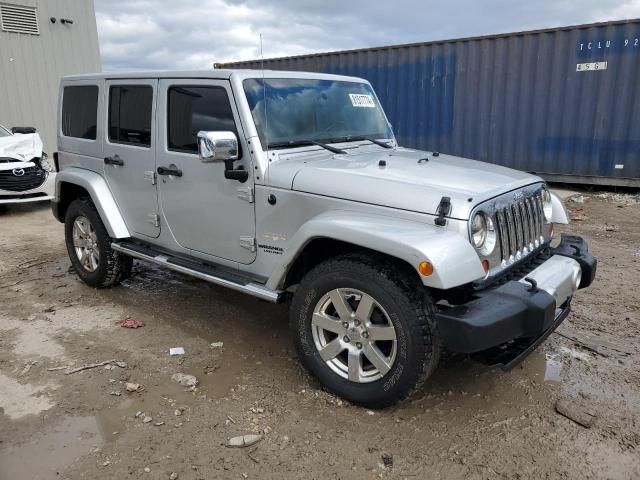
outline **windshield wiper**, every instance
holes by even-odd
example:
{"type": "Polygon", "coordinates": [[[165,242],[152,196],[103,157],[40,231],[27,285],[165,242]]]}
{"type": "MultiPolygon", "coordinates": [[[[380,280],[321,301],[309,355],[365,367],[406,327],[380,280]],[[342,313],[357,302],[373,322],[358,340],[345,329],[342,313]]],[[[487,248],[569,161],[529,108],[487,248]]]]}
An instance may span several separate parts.
{"type": "Polygon", "coordinates": [[[271,143],[268,144],[268,148],[285,148],[290,147],[290,148],[302,146],[316,145],[321,147],[333,153],[338,154],[344,154],[348,153],[343,150],[331,146],[324,143],[312,140],[297,140],[295,141],[271,143]]]}
{"type": "Polygon", "coordinates": [[[344,137],[336,138],[332,138],[331,141],[334,142],[347,141],[345,142],[352,141],[361,141],[365,140],[373,143],[384,148],[390,149],[394,147],[390,144],[368,136],[346,136],[344,137]]]}

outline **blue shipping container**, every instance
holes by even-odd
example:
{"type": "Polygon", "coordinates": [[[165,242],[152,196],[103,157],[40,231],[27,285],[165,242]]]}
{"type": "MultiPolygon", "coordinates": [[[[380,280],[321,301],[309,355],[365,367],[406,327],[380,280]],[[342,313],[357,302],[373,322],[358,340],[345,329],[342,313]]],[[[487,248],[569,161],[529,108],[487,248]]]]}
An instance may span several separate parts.
{"type": "MultiPolygon", "coordinates": [[[[640,186],[640,19],[481,37],[296,56],[264,60],[265,69],[326,72],[366,78],[372,83],[391,122],[400,144],[409,147],[437,151],[490,162],[538,173],[550,180],[611,185],[640,186]]],[[[216,64],[216,68],[262,68],[261,60],[216,64]]]]}

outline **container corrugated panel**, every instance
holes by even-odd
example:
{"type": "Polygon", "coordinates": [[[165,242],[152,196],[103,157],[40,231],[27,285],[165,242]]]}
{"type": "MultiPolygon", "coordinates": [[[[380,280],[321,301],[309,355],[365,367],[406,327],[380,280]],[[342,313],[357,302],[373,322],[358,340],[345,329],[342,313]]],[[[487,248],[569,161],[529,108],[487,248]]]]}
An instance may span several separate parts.
{"type": "MultiPolygon", "coordinates": [[[[490,162],[547,175],[553,180],[640,186],[640,20],[623,21],[455,40],[308,55],[264,60],[264,69],[312,71],[364,77],[372,83],[391,122],[400,144],[409,147],[437,151],[490,162]]],[[[256,60],[217,65],[218,68],[261,68],[263,62],[256,60]]]]}

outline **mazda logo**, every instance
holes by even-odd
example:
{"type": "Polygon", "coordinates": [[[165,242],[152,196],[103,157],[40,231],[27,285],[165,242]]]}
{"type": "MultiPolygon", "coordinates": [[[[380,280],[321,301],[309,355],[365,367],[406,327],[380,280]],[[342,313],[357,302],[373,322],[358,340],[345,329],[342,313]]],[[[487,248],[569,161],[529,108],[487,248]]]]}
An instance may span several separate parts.
{"type": "Polygon", "coordinates": [[[23,176],[24,176],[25,172],[24,169],[18,168],[20,169],[13,169],[12,171],[13,175],[18,177],[23,176]]]}

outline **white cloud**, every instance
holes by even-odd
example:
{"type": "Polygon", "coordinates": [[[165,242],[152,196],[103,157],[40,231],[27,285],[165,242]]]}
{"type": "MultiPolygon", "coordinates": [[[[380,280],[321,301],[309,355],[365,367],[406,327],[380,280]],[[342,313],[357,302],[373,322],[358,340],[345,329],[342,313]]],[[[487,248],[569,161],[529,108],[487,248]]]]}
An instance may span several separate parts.
{"type": "Polygon", "coordinates": [[[605,21],[610,18],[621,19],[627,19],[640,18],[640,0],[627,0],[619,3],[611,8],[602,8],[597,11],[593,18],[597,21],[605,21]]]}
{"type": "Polygon", "coordinates": [[[96,0],[97,19],[104,70],[177,69],[210,68],[212,63],[252,59],[258,57],[259,35],[263,33],[265,57],[269,57],[471,36],[633,17],[640,17],[640,0],[615,1],[611,0],[543,0],[522,2],[510,0],[462,0],[446,2],[431,0],[397,0],[393,3],[362,0],[184,0],[179,2],[166,0],[96,0]]]}

